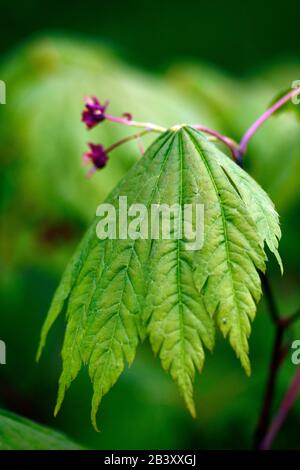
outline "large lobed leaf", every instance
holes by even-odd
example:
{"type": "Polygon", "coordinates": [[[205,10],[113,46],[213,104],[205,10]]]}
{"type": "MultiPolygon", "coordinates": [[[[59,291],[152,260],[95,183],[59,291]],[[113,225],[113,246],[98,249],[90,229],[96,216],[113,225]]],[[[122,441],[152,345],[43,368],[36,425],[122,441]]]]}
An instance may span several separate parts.
{"type": "MultiPolygon", "coordinates": [[[[168,131],[158,138],[107,199],[118,210],[119,196],[127,196],[128,207],[134,203],[140,203],[149,208],[153,204],[204,205],[204,245],[197,251],[186,250],[186,239],[153,239],[99,240],[96,235],[97,219],[87,233],[68,267],[56,292],[42,332],[40,353],[50,328],[66,302],[67,327],[62,351],[63,367],[60,379],[56,413],[61,405],[66,390],[77,375],[83,363],[88,365],[94,391],[92,406],[92,421],[96,428],[96,414],[100,401],[117,380],[126,365],[133,362],[139,341],[149,337],[154,352],[159,355],[163,368],[169,372],[178,385],[191,414],[195,415],[193,396],[193,382],[196,369],[201,371],[205,358],[204,348],[213,349],[216,326],[228,338],[247,373],[251,373],[248,352],[248,339],[261,292],[258,270],[264,271],[266,256],[264,250],[265,243],[280,261],[277,249],[280,232],[277,213],[266,193],[240,168],[196,130],[183,126],[168,131]]],[[[195,216],[191,222],[195,229],[195,216]]]]}

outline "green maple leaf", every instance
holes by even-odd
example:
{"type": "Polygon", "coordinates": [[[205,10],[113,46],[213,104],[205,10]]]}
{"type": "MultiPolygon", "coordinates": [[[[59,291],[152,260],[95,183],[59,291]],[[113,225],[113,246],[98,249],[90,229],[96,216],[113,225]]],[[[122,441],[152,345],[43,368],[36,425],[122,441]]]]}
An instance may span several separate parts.
{"type": "MultiPolygon", "coordinates": [[[[121,196],[126,196],[128,205],[139,203],[149,208],[154,204],[178,205],[183,208],[185,204],[204,204],[204,244],[200,250],[186,250],[187,239],[162,239],[160,226],[160,238],[99,240],[96,234],[97,220],[92,224],[69,265],[56,292],[41,334],[40,354],[51,326],[66,304],[66,331],[62,352],[63,368],[59,383],[58,401],[55,412],[60,408],[66,390],[77,375],[82,365],[87,363],[94,390],[92,405],[92,422],[96,428],[96,415],[101,399],[115,383],[125,367],[125,363],[131,364],[134,359],[138,343],[148,336],[154,352],[159,355],[163,368],[169,372],[178,385],[191,414],[195,415],[193,396],[193,382],[196,369],[202,371],[205,357],[205,348],[212,351],[216,327],[227,337],[246,371],[250,373],[248,353],[248,339],[261,292],[258,270],[265,272],[265,244],[274,253],[281,264],[277,249],[280,236],[278,216],[268,196],[255,181],[197,131],[187,126],[167,131],[154,142],[142,158],[121,182],[106,201],[118,209],[121,196]]],[[[122,223],[117,217],[117,226],[122,223]]]]}

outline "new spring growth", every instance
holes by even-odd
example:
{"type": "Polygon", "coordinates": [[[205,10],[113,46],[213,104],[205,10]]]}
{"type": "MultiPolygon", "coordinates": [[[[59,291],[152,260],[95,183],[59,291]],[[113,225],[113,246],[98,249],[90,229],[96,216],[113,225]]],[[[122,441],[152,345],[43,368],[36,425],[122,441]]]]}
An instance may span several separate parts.
{"type": "MultiPolygon", "coordinates": [[[[82,120],[86,125],[89,130],[93,128],[105,120],[137,128],[144,129],[139,132],[124,138],[105,149],[101,144],[89,143],[89,151],[83,154],[84,163],[89,163],[93,164],[87,175],[90,176],[97,170],[102,169],[106,164],[108,160],[108,154],[117,147],[131,140],[139,140],[146,134],[152,132],[164,133],[167,129],[152,123],[134,121],[131,113],[127,112],[123,113],[122,117],[118,117],[107,113],[108,100],[102,105],[96,96],[84,98],[85,107],[82,113],[82,120]]],[[[209,135],[213,138],[223,143],[230,151],[233,158],[237,164],[241,165],[250,140],[266,120],[289,101],[300,95],[300,87],[297,87],[282,97],[262,114],[247,130],[239,143],[213,129],[207,127],[201,124],[192,124],[191,127],[209,135]]],[[[174,129],[181,126],[173,126],[174,129]]]]}

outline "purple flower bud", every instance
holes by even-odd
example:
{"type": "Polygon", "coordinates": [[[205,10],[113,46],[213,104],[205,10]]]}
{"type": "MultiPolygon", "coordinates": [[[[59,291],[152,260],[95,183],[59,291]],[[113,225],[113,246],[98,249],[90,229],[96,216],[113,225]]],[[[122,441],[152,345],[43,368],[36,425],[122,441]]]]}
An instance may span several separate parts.
{"type": "Polygon", "coordinates": [[[87,152],[83,154],[83,159],[85,164],[92,163],[93,165],[91,169],[88,173],[88,176],[90,176],[98,169],[104,168],[108,159],[108,156],[103,146],[98,144],[89,143],[90,151],[87,152]]]}
{"type": "Polygon", "coordinates": [[[88,129],[91,129],[99,123],[105,120],[105,111],[108,105],[108,102],[105,102],[102,106],[99,101],[96,97],[86,97],[85,100],[85,108],[82,114],[82,120],[86,125],[88,129]]]}
{"type": "Polygon", "coordinates": [[[124,112],[126,113],[123,113],[123,116],[129,121],[131,121],[133,118],[132,114],[128,112],[124,112]]]}

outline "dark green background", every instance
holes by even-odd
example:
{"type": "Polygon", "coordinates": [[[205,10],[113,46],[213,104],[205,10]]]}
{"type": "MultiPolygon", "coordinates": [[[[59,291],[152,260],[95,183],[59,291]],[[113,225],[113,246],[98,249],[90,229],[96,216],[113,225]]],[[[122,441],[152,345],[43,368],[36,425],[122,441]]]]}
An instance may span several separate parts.
{"type": "Polygon", "coordinates": [[[299,4],[296,0],[284,2],[252,0],[252,2],[234,1],[166,0],[141,1],[137,0],[117,1],[88,0],[76,2],[70,1],[46,1],[30,0],[13,4],[8,0],[1,0],[1,35],[0,52],[4,52],[33,33],[46,30],[81,33],[92,35],[116,46],[119,53],[122,57],[152,70],[164,67],[174,60],[192,58],[204,60],[220,65],[238,74],[248,73],[260,66],[278,59],[297,57],[300,51],[299,30],[299,4]]]}
{"type": "MultiPolygon", "coordinates": [[[[152,119],[161,124],[170,118],[172,124],[183,121],[193,108],[198,118],[207,117],[217,129],[237,139],[279,92],[300,77],[299,2],[227,1],[108,1],[90,0],[75,2],[61,0],[16,2],[0,0],[0,79],[7,81],[7,104],[0,108],[1,208],[1,254],[5,268],[0,274],[0,296],[1,306],[0,339],[6,340],[8,364],[0,367],[0,406],[63,431],[87,447],[103,449],[164,448],[250,448],[265,386],[274,333],[264,300],[260,303],[250,343],[253,373],[250,379],[246,377],[228,344],[218,335],[215,353],[208,355],[204,373],[196,378],[195,394],[198,416],[194,421],[186,410],[176,387],[154,357],[147,342],[139,350],[134,365],[124,373],[103,402],[99,414],[100,435],[95,432],[89,422],[91,386],[85,370],[69,390],[58,418],[52,418],[60,367],[60,351],[65,324],[61,317],[51,334],[43,358],[38,366],[34,360],[41,326],[63,270],[95,211],[95,205],[107,190],[106,182],[112,188],[133,163],[132,153],[126,147],[113,157],[106,169],[87,182],[79,159],[88,137],[80,122],[84,86],[91,93],[99,93],[100,99],[109,99],[117,114],[133,110],[136,119],[152,119]],[[94,41],[110,53],[99,51],[99,65],[108,64],[102,75],[94,70],[94,41]],[[174,86],[177,90],[176,113],[171,109],[169,91],[174,86]],[[60,36],[71,37],[71,49],[60,39],[52,39],[60,36]],[[187,60],[195,64],[196,70],[185,70],[187,60]],[[123,98],[128,101],[130,108],[123,108],[123,98]],[[106,78],[115,73],[113,84],[106,78]],[[204,64],[212,64],[208,70],[200,68],[204,64]],[[123,60],[115,66],[115,56],[123,60]],[[130,88],[130,96],[122,96],[130,88]]],[[[271,195],[280,213],[283,233],[281,248],[285,271],[282,279],[274,262],[269,263],[269,272],[281,315],[287,315],[300,306],[300,252],[299,248],[300,218],[300,141],[295,119],[284,116],[270,121],[252,141],[246,161],[247,169],[271,195]]],[[[299,427],[300,407],[298,402],[273,445],[277,448],[299,448],[299,427]]],[[[272,413],[277,409],[295,369],[288,357],[280,374],[272,413]]],[[[103,123],[98,135],[109,144],[125,130],[103,123]]],[[[299,325],[290,332],[289,340],[300,337],[299,325]]]]}

